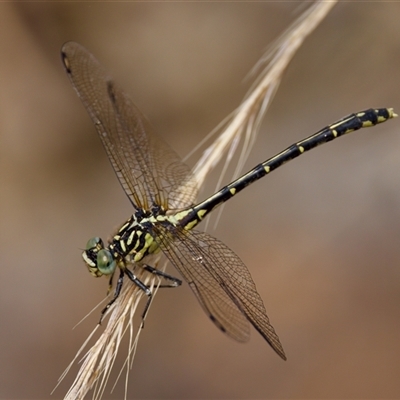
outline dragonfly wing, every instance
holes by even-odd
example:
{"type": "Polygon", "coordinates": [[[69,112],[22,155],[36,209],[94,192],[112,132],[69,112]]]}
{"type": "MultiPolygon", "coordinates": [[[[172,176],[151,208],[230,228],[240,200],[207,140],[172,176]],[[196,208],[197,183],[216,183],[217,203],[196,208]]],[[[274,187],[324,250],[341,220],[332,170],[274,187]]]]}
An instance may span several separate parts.
{"type": "Polygon", "coordinates": [[[256,329],[282,358],[286,359],[285,353],[277,335],[269,320],[262,300],[247,268],[237,255],[222,242],[206,233],[195,231],[187,231],[171,226],[155,227],[155,233],[158,241],[164,253],[173,265],[178,269],[193,291],[205,311],[219,328],[233,338],[239,341],[246,341],[249,337],[249,321],[256,329]]]}
{"type": "Polygon", "coordinates": [[[163,206],[164,209],[181,209],[193,204],[197,195],[197,188],[189,167],[182,162],[179,157],[163,140],[154,133],[148,121],[125,93],[114,82],[110,76],[90,52],[80,45],[73,42],[67,42],[62,48],[62,54],[63,62],[73,86],[77,92],[93,121],[117,176],[125,192],[136,209],[150,210],[153,205],[163,206]]]}

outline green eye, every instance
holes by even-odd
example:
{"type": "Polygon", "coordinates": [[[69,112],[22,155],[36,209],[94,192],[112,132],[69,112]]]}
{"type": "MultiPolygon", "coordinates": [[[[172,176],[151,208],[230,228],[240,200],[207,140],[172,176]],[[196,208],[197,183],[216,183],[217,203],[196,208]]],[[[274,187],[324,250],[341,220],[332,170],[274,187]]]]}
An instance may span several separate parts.
{"type": "Polygon", "coordinates": [[[102,248],[104,247],[101,238],[97,237],[94,237],[89,240],[86,245],[86,250],[97,248],[99,247],[102,248]]]}
{"type": "Polygon", "coordinates": [[[102,274],[109,275],[113,273],[116,267],[116,263],[110,251],[105,249],[103,249],[98,252],[97,257],[97,267],[102,274]]]}

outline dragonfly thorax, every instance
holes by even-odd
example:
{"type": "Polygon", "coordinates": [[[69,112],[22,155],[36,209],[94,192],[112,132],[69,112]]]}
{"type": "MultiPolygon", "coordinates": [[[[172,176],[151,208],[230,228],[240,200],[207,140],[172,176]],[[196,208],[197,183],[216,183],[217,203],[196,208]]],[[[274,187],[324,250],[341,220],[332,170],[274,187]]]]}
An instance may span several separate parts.
{"type": "Polygon", "coordinates": [[[86,264],[90,273],[96,277],[113,274],[117,266],[121,268],[125,268],[125,261],[134,262],[139,262],[149,255],[158,253],[160,249],[153,236],[150,232],[154,223],[166,222],[169,223],[171,218],[164,215],[154,216],[133,215],[118,231],[113,237],[106,248],[101,238],[97,237],[90,239],[87,243],[85,251],[82,253],[82,257],[86,264]]]}

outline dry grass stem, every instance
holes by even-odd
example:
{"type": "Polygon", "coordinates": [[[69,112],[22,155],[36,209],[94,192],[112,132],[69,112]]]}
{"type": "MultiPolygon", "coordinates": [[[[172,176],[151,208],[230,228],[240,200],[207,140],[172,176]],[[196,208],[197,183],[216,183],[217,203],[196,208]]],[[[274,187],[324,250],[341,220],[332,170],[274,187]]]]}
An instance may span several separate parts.
{"type": "MultiPolygon", "coordinates": [[[[239,164],[235,173],[238,174],[253,144],[260,122],[272,99],[279,85],[282,74],[291,59],[306,37],[311,33],[327,14],[337,1],[317,1],[310,6],[285,32],[276,42],[256,66],[257,71],[265,66],[253,86],[237,109],[218,126],[214,132],[221,132],[220,136],[214,142],[204,153],[194,169],[195,178],[200,188],[210,170],[218,163],[224,153],[227,153],[228,163],[239,143],[239,138],[244,137],[239,164]]],[[[99,338],[83,357],[82,365],[75,380],[65,398],[69,400],[83,399],[89,391],[93,389],[93,399],[101,399],[123,337],[129,330],[129,352],[123,367],[126,371],[126,386],[127,386],[129,370],[132,364],[141,330],[141,323],[138,328],[133,325],[134,316],[140,301],[144,295],[143,291],[126,279],[121,294],[108,313],[109,317],[106,328],[99,338]]],[[[140,279],[153,290],[153,299],[159,282],[159,278],[146,272],[140,268],[136,268],[135,272],[140,279]]],[[[81,348],[68,368],[60,379],[63,379],[73,363],[77,361],[99,326],[97,326],[81,348]]]]}
{"type": "MultiPolygon", "coordinates": [[[[93,399],[100,399],[102,396],[116,358],[122,339],[127,331],[129,331],[129,337],[128,354],[117,378],[126,370],[126,385],[128,378],[128,374],[131,367],[144,321],[140,320],[137,327],[135,324],[138,321],[133,319],[143,295],[148,300],[144,292],[131,282],[127,280],[117,301],[110,311],[109,319],[102,324],[106,324],[104,331],[92,347],[83,356],[82,354],[89,342],[101,325],[98,324],[81,347],[72,361],[60,378],[62,380],[75,362],[79,361],[80,356],[82,364],[77,376],[70,389],[66,395],[65,400],[83,399],[90,390],[94,388],[93,399]]],[[[159,280],[158,276],[151,275],[142,270],[138,269],[137,277],[150,287],[154,297],[156,293],[159,280]]]]}
{"type": "MultiPolygon", "coordinates": [[[[203,154],[194,168],[194,174],[200,188],[208,174],[221,159],[224,153],[228,154],[227,162],[231,159],[232,151],[236,149],[239,138],[243,136],[243,141],[240,158],[236,169],[233,178],[237,178],[254,143],[260,123],[273,98],[281,80],[283,73],[291,60],[308,35],[316,28],[336,3],[335,1],[318,1],[314,3],[269,47],[267,52],[259,61],[250,73],[254,75],[256,71],[262,70],[255,82],[237,109],[221,122],[208,137],[220,132],[219,136],[203,154]]],[[[219,187],[222,182],[218,182],[219,187]]]]}

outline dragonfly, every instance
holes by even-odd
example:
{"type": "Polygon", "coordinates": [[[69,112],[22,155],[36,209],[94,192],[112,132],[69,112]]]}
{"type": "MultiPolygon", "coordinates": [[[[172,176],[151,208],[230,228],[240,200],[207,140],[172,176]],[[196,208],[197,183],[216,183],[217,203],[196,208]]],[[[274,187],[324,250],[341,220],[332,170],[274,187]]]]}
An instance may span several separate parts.
{"type": "Polygon", "coordinates": [[[119,276],[113,297],[101,314],[106,312],[120,295],[125,275],[151,298],[152,292],[134,273],[135,268],[143,268],[150,272],[172,281],[171,286],[179,286],[181,281],[152,266],[151,261],[155,255],[163,254],[179,272],[190,287],[205,312],[218,328],[232,338],[242,343],[249,339],[251,324],[281,358],[286,360],[286,356],[279,338],[268,317],[261,297],[247,267],[233,251],[218,239],[206,233],[194,229],[207,215],[248,186],[289,161],[322,144],[361,128],[370,127],[397,116],[391,108],[370,109],[350,115],[326,127],[305,139],[293,144],[273,157],[266,160],[200,203],[196,203],[198,189],[196,181],[190,169],[160,136],[152,130],[150,123],[92,54],[81,45],[74,42],[67,42],[61,49],[62,61],[71,83],[83,103],[93,122],[117,177],[135,211],[106,245],[98,236],[89,240],[82,256],[90,273],[95,277],[110,276],[110,288],[114,273],[119,270],[119,276]]]}

